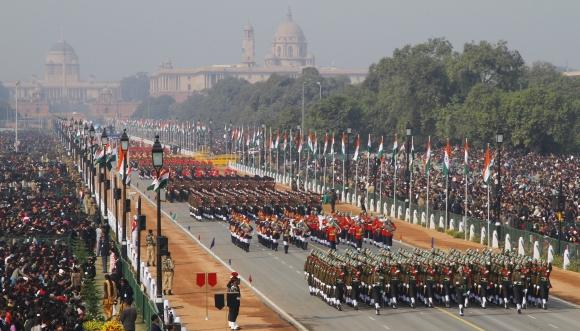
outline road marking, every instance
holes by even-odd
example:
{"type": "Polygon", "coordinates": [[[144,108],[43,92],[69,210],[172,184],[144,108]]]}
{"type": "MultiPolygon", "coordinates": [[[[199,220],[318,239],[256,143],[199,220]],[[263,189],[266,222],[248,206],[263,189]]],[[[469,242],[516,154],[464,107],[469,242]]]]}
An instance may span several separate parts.
{"type": "Polygon", "coordinates": [[[389,329],[391,328],[386,325],[382,325],[383,328],[387,330],[391,330],[389,329]]]}
{"type": "Polygon", "coordinates": [[[549,326],[555,329],[558,329],[558,327],[552,324],[548,324],[549,326]]]}
{"type": "Polygon", "coordinates": [[[534,319],[534,320],[537,318],[531,315],[527,315],[528,317],[534,319]]]}
{"type": "Polygon", "coordinates": [[[297,270],[296,269],[296,273],[301,274],[301,272],[297,270]]]}
{"type": "Polygon", "coordinates": [[[291,269],[295,268],[291,265],[289,265],[289,268],[291,269]]]}
{"type": "Polygon", "coordinates": [[[371,316],[368,316],[369,319],[375,321],[373,320],[377,320],[371,316]]]}
{"type": "MultiPolygon", "coordinates": [[[[264,303],[279,312],[281,316],[300,330],[306,331],[309,329],[276,304],[268,297],[255,287],[243,277],[239,276],[243,283],[251,289],[256,294],[263,299],[264,303]]],[[[195,235],[187,231],[187,229],[181,224],[173,220],[169,214],[163,209],[160,211],[172,222],[178,226],[182,231],[188,235],[202,248],[211,256],[223,265],[227,269],[232,272],[235,270],[215,253],[201,242],[195,235]]],[[[156,207],[156,203],[139,189],[133,187],[133,189],[141,194],[152,206],[156,207]]],[[[298,270],[297,273],[301,273],[298,270]]]]}
{"type": "Polygon", "coordinates": [[[446,310],[439,307],[435,307],[438,311],[442,312],[455,319],[469,326],[475,330],[482,331],[484,331],[484,329],[454,314],[449,312],[446,310]]]}
{"type": "Polygon", "coordinates": [[[273,257],[277,260],[279,260],[279,257],[275,256],[273,257]]]}

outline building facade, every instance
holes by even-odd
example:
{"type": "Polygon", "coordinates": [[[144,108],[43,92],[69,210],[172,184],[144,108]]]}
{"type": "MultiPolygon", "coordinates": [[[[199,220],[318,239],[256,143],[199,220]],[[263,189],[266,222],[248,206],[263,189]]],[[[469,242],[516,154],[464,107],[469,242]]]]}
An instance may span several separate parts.
{"type": "Polygon", "coordinates": [[[53,45],[46,56],[44,66],[44,76],[42,80],[36,77],[29,81],[8,82],[4,83],[10,92],[13,108],[18,97],[19,114],[21,111],[24,116],[48,116],[49,111],[54,105],[65,106],[69,109],[85,109],[94,117],[111,117],[115,116],[126,117],[128,108],[135,108],[136,106],[127,107],[126,103],[120,102],[120,81],[96,81],[93,77],[87,81],[81,80],[79,58],[73,48],[66,41],[62,40],[53,45]],[[123,109],[125,113],[114,113],[118,109],[123,109]]]}
{"type": "Polygon", "coordinates": [[[265,57],[264,66],[256,65],[255,51],[254,28],[250,25],[246,25],[243,30],[241,63],[237,64],[216,65],[194,68],[174,68],[170,62],[163,63],[150,77],[150,95],[156,97],[164,95],[172,96],[178,102],[182,102],[192,94],[212,87],[219,81],[228,77],[243,79],[251,83],[265,81],[273,74],[288,76],[296,78],[300,76],[304,68],[315,67],[323,78],[347,76],[353,84],[361,83],[366,77],[369,69],[352,69],[332,67],[317,67],[315,63],[315,57],[308,52],[308,44],[305,35],[300,27],[293,19],[290,10],[285,19],[278,27],[274,36],[269,53],[265,57]]]}

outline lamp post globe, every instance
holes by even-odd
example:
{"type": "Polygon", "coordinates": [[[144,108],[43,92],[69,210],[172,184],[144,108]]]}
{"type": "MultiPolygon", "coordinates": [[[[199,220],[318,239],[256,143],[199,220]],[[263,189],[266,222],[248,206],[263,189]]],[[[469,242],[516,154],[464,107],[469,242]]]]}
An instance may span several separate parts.
{"type": "Polygon", "coordinates": [[[126,153],[128,151],[129,145],[129,138],[126,132],[126,128],[125,130],[124,128],[123,133],[120,139],[121,145],[121,149],[123,153],[126,153]]]}
{"type": "Polygon", "coordinates": [[[163,166],[163,149],[159,140],[159,135],[155,135],[155,141],[152,147],[152,163],[157,172],[159,172],[163,166]]]}

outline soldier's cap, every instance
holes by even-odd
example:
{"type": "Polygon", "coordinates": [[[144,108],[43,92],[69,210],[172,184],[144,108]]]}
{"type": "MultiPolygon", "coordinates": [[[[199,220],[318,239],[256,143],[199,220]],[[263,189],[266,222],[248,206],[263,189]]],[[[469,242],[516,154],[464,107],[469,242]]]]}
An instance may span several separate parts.
{"type": "Polygon", "coordinates": [[[234,272],[231,273],[231,278],[237,278],[238,277],[238,273],[234,271],[234,272]]]}

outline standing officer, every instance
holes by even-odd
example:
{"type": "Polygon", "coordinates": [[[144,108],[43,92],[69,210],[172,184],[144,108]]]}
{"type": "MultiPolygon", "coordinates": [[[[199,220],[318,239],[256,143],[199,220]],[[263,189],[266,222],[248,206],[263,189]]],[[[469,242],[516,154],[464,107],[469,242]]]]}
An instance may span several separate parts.
{"type": "Polygon", "coordinates": [[[172,286],[174,271],[174,264],[171,257],[170,252],[167,252],[167,254],[162,264],[163,278],[163,294],[172,295],[172,286]]]}
{"type": "Polygon", "coordinates": [[[152,230],[150,229],[146,237],[147,258],[147,266],[151,265],[155,266],[155,262],[156,258],[155,253],[155,245],[156,245],[154,236],[153,235],[152,230]]]}
{"type": "Polygon", "coordinates": [[[231,330],[238,330],[239,328],[236,322],[239,313],[241,293],[240,292],[240,280],[238,277],[238,273],[234,271],[231,274],[231,278],[227,284],[227,303],[229,308],[228,315],[228,320],[229,326],[231,330]]]}

